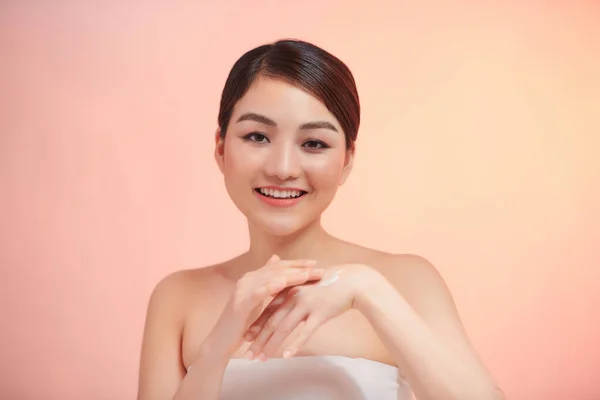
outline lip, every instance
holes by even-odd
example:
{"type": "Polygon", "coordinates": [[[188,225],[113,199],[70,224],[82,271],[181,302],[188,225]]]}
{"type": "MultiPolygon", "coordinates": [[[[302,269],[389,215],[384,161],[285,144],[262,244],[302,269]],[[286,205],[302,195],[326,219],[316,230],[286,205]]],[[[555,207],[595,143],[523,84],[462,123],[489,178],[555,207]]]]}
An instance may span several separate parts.
{"type": "Polygon", "coordinates": [[[308,194],[305,190],[297,188],[286,187],[272,186],[262,186],[254,189],[253,191],[255,195],[262,201],[267,204],[271,206],[278,207],[290,207],[295,205],[302,201],[304,197],[308,194]],[[293,198],[273,198],[262,195],[257,189],[259,188],[279,190],[295,190],[300,191],[305,193],[299,197],[293,198]]]}
{"type": "Polygon", "coordinates": [[[303,192],[307,192],[308,191],[300,188],[290,187],[271,186],[260,186],[255,188],[255,189],[259,189],[261,188],[265,189],[282,190],[294,190],[303,192]]]}

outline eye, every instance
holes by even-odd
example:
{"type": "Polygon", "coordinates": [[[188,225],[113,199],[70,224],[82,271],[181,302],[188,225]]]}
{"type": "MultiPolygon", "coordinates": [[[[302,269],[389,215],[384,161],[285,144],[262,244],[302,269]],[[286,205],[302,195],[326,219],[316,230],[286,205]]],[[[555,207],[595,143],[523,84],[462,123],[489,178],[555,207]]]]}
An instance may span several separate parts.
{"type": "Polygon", "coordinates": [[[303,144],[303,146],[312,150],[317,150],[322,149],[329,148],[329,146],[323,142],[318,140],[309,140],[303,144]]]}
{"type": "Polygon", "coordinates": [[[256,132],[253,132],[243,137],[244,140],[257,143],[266,143],[268,142],[268,138],[264,134],[256,132]]]}

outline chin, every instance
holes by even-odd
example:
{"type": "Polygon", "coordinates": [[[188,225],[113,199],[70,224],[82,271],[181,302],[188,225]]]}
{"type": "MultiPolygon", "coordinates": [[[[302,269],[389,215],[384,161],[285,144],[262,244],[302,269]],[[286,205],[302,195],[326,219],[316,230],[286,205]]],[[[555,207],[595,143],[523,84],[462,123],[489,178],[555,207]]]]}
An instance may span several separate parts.
{"type": "Polygon", "coordinates": [[[286,208],[265,208],[265,205],[257,202],[256,198],[250,199],[241,196],[239,197],[232,196],[231,198],[238,209],[247,219],[249,226],[265,234],[272,236],[281,237],[292,236],[310,227],[319,222],[321,213],[325,210],[326,206],[323,206],[322,202],[304,202],[292,207],[286,208]]]}
{"type": "Polygon", "coordinates": [[[264,222],[260,223],[254,223],[255,226],[265,233],[269,235],[275,236],[284,237],[290,236],[302,230],[306,225],[299,224],[295,223],[278,223],[273,221],[268,223],[264,222]]]}
{"type": "Polygon", "coordinates": [[[250,223],[255,227],[266,234],[274,236],[284,237],[293,235],[309,226],[314,221],[304,220],[300,220],[296,218],[279,218],[272,216],[266,216],[262,218],[249,218],[250,223]]]}

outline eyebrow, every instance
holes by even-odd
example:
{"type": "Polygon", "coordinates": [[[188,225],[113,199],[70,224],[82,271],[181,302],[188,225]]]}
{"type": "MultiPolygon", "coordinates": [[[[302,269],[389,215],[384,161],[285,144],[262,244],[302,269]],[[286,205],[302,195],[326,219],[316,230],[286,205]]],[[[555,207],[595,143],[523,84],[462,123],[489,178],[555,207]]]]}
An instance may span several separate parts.
{"type": "MultiPolygon", "coordinates": [[[[237,123],[244,121],[254,121],[269,126],[276,127],[277,125],[275,121],[263,115],[251,112],[249,112],[241,115],[236,122],[237,123]]],[[[311,122],[303,123],[300,127],[301,130],[328,129],[335,132],[339,132],[335,126],[329,122],[325,121],[313,121],[311,122]]]]}

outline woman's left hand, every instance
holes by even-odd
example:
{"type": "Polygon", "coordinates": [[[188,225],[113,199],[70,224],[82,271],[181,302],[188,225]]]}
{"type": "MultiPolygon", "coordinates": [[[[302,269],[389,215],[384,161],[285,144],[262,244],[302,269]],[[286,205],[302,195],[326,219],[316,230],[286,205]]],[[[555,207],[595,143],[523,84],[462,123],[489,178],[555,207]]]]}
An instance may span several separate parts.
{"type": "Polygon", "coordinates": [[[286,347],[282,357],[287,358],[295,355],[309,339],[319,326],[353,308],[354,300],[360,285],[365,283],[372,271],[369,267],[359,264],[348,264],[326,271],[321,281],[296,286],[283,291],[274,298],[257,319],[249,328],[244,338],[252,342],[245,356],[253,360],[256,356],[264,360],[274,355],[288,337],[301,324],[298,334],[286,347]]]}

